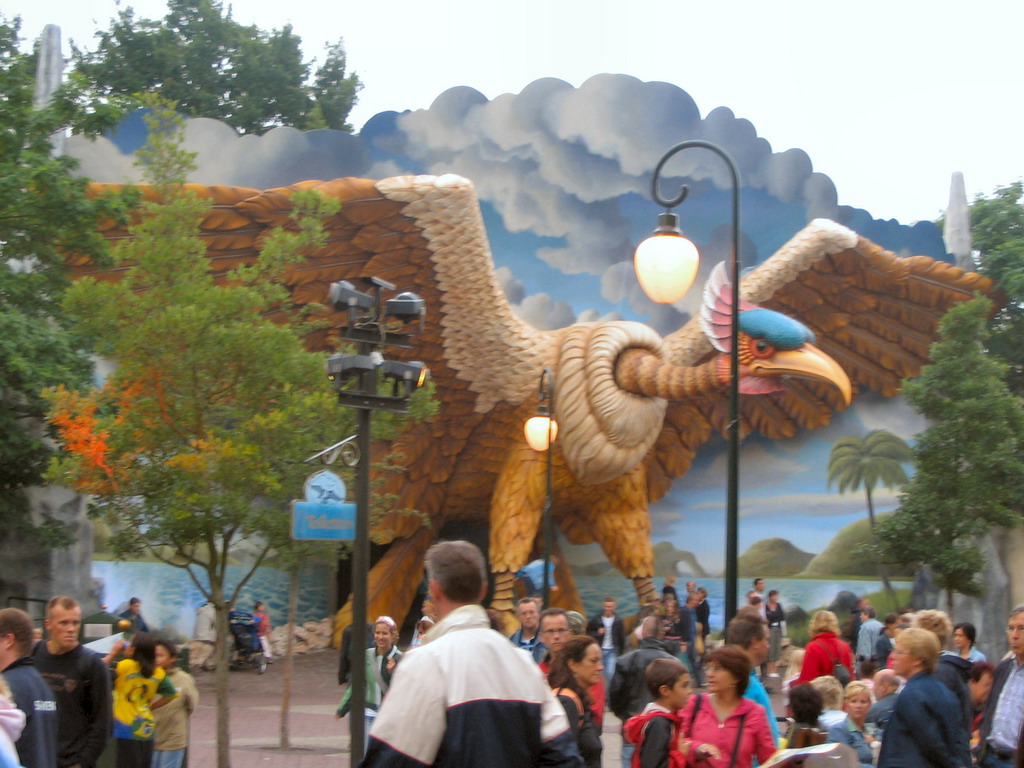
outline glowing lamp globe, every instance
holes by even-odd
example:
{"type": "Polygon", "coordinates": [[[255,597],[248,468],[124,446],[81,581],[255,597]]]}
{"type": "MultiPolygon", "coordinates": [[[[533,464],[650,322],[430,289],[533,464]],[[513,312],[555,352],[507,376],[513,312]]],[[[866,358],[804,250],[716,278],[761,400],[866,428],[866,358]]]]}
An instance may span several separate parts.
{"type": "Polygon", "coordinates": [[[551,442],[556,439],[558,428],[557,422],[547,416],[534,416],[527,420],[524,426],[525,438],[531,449],[540,452],[546,451],[549,446],[549,433],[551,442]]]}
{"type": "Polygon", "coordinates": [[[696,277],[699,265],[699,254],[695,245],[679,233],[656,233],[642,242],[635,251],[635,269],[638,280],[646,295],[654,302],[665,304],[672,303],[682,298],[692,285],[696,277]]]}

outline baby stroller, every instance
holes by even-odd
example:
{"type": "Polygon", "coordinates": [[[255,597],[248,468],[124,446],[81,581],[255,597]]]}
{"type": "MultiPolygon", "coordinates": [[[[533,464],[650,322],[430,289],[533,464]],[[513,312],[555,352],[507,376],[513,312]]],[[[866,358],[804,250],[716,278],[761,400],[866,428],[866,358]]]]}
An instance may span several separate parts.
{"type": "Polygon", "coordinates": [[[240,610],[230,610],[229,615],[229,626],[234,641],[230,651],[229,664],[229,669],[235,670],[246,665],[251,665],[256,667],[258,674],[263,674],[267,668],[267,662],[263,653],[257,630],[257,620],[251,613],[240,610]]]}

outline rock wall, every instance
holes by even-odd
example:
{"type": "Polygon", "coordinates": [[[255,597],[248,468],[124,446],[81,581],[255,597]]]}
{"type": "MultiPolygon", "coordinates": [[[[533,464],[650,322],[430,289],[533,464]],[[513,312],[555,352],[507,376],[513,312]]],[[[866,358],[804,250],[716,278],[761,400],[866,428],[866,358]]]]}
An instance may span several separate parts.
{"type": "MultiPolygon", "coordinates": [[[[1012,594],[1016,582],[1019,588],[1020,577],[1011,581],[1012,560],[1021,557],[1011,548],[1004,547],[1011,532],[1000,530],[982,537],[977,541],[988,563],[981,579],[986,588],[986,594],[978,599],[954,594],[953,607],[953,623],[965,621],[974,624],[977,630],[977,647],[992,661],[997,661],[1006,653],[1008,646],[1004,629],[1010,608],[1014,604],[1012,594]]],[[[942,594],[937,607],[945,609],[945,595],[942,594]]],[[[1017,553],[1023,554],[1018,547],[1017,553]]],[[[1024,575],[1019,569],[1017,574],[1024,575]]]]}
{"type": "Polygon", "coordinates": [[[29,488],[28,493],[31,507],[36,514],[45,512],[68,526],[75,542],[66,549],[43,549],[35,542],[24,536],[7,533],[0,536],[0,607],[9,605],[25,609],[36,619],[41,619],[44,611],[43,602],[58,594],[71,595],[81,602],[84,616],[99,610],[97,590],[91,575],[93,551],[92,526],[87,516],[85,498],[63,487],[29,488]]]}
{"type": "MultiPolygon", "coordinates": [[[[269,640],[272,657],[284,656],[289,632],[293,634],[292,654],[301,654],[325,648],[331,644],[334,623],[332,618],[326,617],[319,621],[310,621],[299,625],[285,624],[272,630],[269,640]]],[[[188,643],[190,655],[190,664],[193,670],[210,670],[215,668],[215,661],[213,657],[214,645],[194,640],[188,643]]]]}

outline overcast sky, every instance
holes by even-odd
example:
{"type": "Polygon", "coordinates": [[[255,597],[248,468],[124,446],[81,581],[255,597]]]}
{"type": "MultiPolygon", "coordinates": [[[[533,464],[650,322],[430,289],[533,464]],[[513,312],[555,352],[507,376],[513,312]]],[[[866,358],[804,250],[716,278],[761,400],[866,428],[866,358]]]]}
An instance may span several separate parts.
{"type": "MultiPolygon", "coordinates": [[[[306,0],[243,0],[232,5],[234,19],[272,29],[292,23],[310,59],[320,54],[323,44],[343,36],[351,65],[366,85],[351,119],[357,128],[378,111],[426,108],[445,88],[468,85],[490,98],[518,92],[535,79],[554,76],[577,86],[594,74],[608,72],[670,82],[689,92],[703,115],[722,105],[749,121],[776,152],[795,147],[806,150],[817,170],[834,180],[840,203],[867,209],[877,218],[895,218],[905,223],[935,218],[947,205],[951,172],[963,171],[969,197],[1023,177],[1024,70],[1019,59],[1019,34],[1024,25],[1024,4],[1018,0],[979,0],[969,5],[948,0],[844,3],[795,0],[714,3],[589,0],[527,0],[501,5],[483,0],[361,2],[306,0]]],[[[114,0],[10,0],[4,12],[23,16],[23,36],[37,36],[47,22],[61,25],[65,38],[91,49],[93,32],[117,12],[114,0]]],[[[142,17],[163,16],[164,0],[138,0],[131,4],[142,17]]]]}

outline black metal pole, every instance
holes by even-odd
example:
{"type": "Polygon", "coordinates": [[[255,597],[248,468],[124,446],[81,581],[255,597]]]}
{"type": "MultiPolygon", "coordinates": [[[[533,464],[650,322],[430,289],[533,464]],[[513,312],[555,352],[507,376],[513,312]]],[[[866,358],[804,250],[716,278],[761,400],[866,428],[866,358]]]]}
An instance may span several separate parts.
{"type": "MultiPolygon", "coordinates": [[[[367,592],[368,584],[369,556],[370,437],[372,411],[368,408],[357,408],[357,431],[360,456],[357,468],[356,497],[356,533],[352,561],[352,584],[353,606],[350,652],[350,661],[352,676],[349,717],[350,723],[350,764],[355,767],[363,759],[365,735],[366,665],[367,592]]],[[[368,371],[360,374],[360,389],[363,394],[375,395],[376,391],[376,372],[368,371]]],[[[372,345],[360,344],[359,354],[369,355],[372,351],[372,345]]]]}
{"type": "Polygon", "coordinates": [[[739,182],[737,168],[731,157],[722,150],[717,150],[729,166],[732,177],[732,233],[731,276],[732,286],[729,409],[728,482],[728,491],[726,525],[726,622],[736,614],[738,595],[739,459],[740,416],[739,403],[739,306],[740,302],[739,221],[739,182]]]}
{"type": "MultiPolygon", "coordinates": [[[[382,410],[403,414],[407,413],[411,388],[406,384],[401,395],[381,396],[377,394],[378,370],[383,366],[383,376],[404,379],[413,369],[419,376],[424,374],[422,363],[403,366],[408,370],[396,372],[394,363],[385,362],[376,348],[391,346],[411,348],[410,334],[387,331],[384,316],[391,315],[405,321],[418,315],[422,323],[422,302],[415,294],[405,293],[393,309],[382,301],[382,290],[395,290],[396,286],[377,276],[359,278],[372,288],[372,296],[355,290],[348,281],[333,283],[328,295],[336,311],[348,311],[348,325],[340,331],[342,338],[357,345],[357,355],[335,355],[328,359],[328,378],[337,382],[339,403],[357,410],[356,528],[352,554],[352,616],[350,646],[351,687],[349,720],[350,728],[350,765],[357,766],[365,756],[366,727],[365,722],[367,672],[366,667],[368,592],[368,574],[370,566],[369,534],[372,410],[382,410]],[[350,390],[340,388],[348,379],[346,360],[353,364],[350,370],[358,371],[358,386],[350,390]]],[[[348,441],[343,441],[313,457],[319,456],[343,445],[348,441]]]]}
{"type": "Polygon", "coordinates": [[[740,263],[739,258],[739,176],[737,167],[731,156],[718,145],[702,140],[688,140],[675,145],[664,155],[656,166],[652,180],[652,198],[668,210],[684,201],[689,190],[684,185],[675,198],[665,198],[660,194],[659,180],[662,169],[670,157],[687,148],[702,148],[712,151],[725,161],[730,171],[732,184],[731,269],[731,321],[728,445],[727,480],[725,578],[725,619],[727,623],[737,611],[738,571],[739,471],[739,437],[740,421],[739,398],[739,364],[738,335],[740,263]]]}
{"type": "Polygon", "coordinates": [[[546,455],[546,486],[543,519],[544,538],[542,590],[542,600],[544,608],[550,607],[550,563],[553,544],[552,493],[552,453],[553,449],[552,426],[555,417],[554,408],[554,378],[550,370],[544,369],[541,375],[541,393],[546,393],[548,420],[548,437],[546,455]]]}

